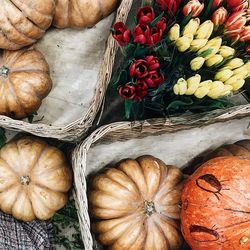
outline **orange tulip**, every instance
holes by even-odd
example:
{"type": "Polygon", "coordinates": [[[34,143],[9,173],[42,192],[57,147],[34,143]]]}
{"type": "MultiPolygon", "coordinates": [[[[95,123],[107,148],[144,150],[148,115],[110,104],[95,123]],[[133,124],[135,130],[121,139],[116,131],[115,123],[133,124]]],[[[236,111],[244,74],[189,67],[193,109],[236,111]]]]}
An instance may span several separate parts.
{"type": "Polygon", "coordinates": [[[249,4],[248,1],[249,0],[227,0],[227,4],[230,9],[234,12],[235,12],[243,10],[248,9],[249,4]]]}
{"type": "Polygon", "coordinates": [[[246,12],[244,11],[240,11],[233,13],[228,19],[225,25],[226,29],[226,34],[229,34],[231,36],[236,36],[241,33],[247,21],[246,14],[246,12]]]}
{"type": "Polygon", "coordinates": [[[227,20],[228,12],[224,7],[221,7],[215,11],[212,16],[212,20],[215,26],[217,25],[221,25],[227,20]]]}
{"type": "Polygon", "coordinates": [[[249,41],[250,41],[250,26],[248,25],[247,27],[246,25],[240,34],[240,41],[244,42],[249,41]]]}
{"type": "Polygon", "coordinates": [[[193,0],[189,1],[184,7],[183,9],[183,13],[186,17],[187,16],[191,13],[192,13],[192,17],[197,17],[201,13],[204,8],[204,3],[201,4],[198,0],[193,0]]]}

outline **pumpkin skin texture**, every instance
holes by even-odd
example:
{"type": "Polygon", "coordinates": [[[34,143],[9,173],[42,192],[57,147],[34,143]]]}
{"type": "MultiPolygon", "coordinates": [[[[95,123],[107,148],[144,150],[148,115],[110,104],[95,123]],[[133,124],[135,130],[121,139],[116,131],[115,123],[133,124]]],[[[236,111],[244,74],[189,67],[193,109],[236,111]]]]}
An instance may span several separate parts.
{"type": "Polygon", "coordinates": [[[185,239],[193,250],[250,250],[250,244],[250,180],[249,176],[250,168],[250,158],[238,157],[219,157],[209,161],[204,164],[191,176],[188,179],[184,186],[182,194],[182,203],[181,218],[182,232],[185,239]]]}
{"type": "Polygon", "coordinates": [[[45,32],[50,26],[52,22],[55,9],[55,4],[54,0],[0,0],[0,48],[10,50],[16,50],[28,45],[35,43],[38,39],[42,37],[45,32]]]}
{"type": "Polygon", "coordinates": [[[4,212],[11,215],[17,219],[24,221],[31,221],[35,219],[46,220],[51,218],[57,210],[61,209],[67,203],[67,193],[71,186],[72,178],[71,172],[68,164],[62,152],[56,148],[48,145],[42,140],[31,137],[23,137],[23,138],[7,143],[0,151],[0,209],[4,212]]]}
{"type": "Polygon", "coordinates": [[[28,48],[16,51],[9,51],[5,50],[0,57],[0,85],[1,83],[0,92],[0,114],[8,116],[17,119],[23,118],[37,111],[42,103],[42,99],[48,95],[52,87],[52,81],[49,74],[49,67],[43,56],[39,51],[32,48],[28,48]]]}
{"type": "Polygon", "coordinates": [[[181,190],[183,186],[183,176],[180,170],[173,166],[167,166],[160,160],[151,156],[143,156],[134,160],[128,159],[121,161],[117,168],[111,168],[107,170],[102,174],[95,177],[92,183],[92,188],[89,194],[90,215],[99,221],[93,224],[93,229],[98,235],[99,241],[113,250],[172,250],[179,249],[182,244],[182,238],[178,222],[180,214],[180,209],[179,205],[181,190]]]}
{"type": "Polygon", "coordinates": [[[87,27],[91,27],[95,25],[99,21],[103,18],[107,16],[113,11],[114,11],[118,4],[118,0],[57,0],[55,14],[53,22],[53,25],[58,28],[67,28],[67,27],[79,29],[87,27]]]}

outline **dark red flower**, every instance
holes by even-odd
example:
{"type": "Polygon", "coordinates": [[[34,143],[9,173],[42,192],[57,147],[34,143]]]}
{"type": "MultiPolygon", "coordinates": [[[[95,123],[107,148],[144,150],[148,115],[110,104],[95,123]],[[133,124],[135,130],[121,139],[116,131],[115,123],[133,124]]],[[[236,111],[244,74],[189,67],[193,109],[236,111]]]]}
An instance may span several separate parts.
{"type": "Polygon", "coordinates": [[[147,95],[148,91],[148,87],[146,83],[142,79],[138,79],[135,86],[135,90],[136,94],[134,98],[135,100],[139,101],[141,100],[147,95]]]}
{"type": "Polygon", "coordinates": [[[156,0],[156,2],[163,11],[167,11],[173,13],[171,14],[175,14],[178,9],[180,5],[181,0],[156,0]]]}
{"type": "Polygon", "coordinates": [[[149,72],[148,71],[148,62],[144,60],[140,59],[138,60],[136,60],[130,67],[130,76],[133,77],[139,78],[143,78],[147,76],[149,72]]]}
{"type": "Polygon", "coordinates": [[[150,74],[144,79],[144,80],[150,89],[151,88],[157,88],[163,83],[164,79],[164,75],[158,72],[154,72],[150,74]]]}
{"type": "Polygon", "coordinates": [[[151,32],[150,27],[148,25],[144,24],[139,24],[134,28],[133,35],[135,44],[136,43],[144,44],[148,44],[149,39],[150,41],[151,32]]]}
{"type": "Polygon", "coordinates": [[[151,72],[156,70],[159,69],[160,65],[159,63],[159,59],[157,57],[151,56],[147,56],[145,59],[147,63],[148,71],[148,72],[152,73],[151,72]]]}
{"type": "Polygon", "coordinates": [[[155,13],[153,8],[148,6],[145,7],[141,8],[140,8],[137,14],[137,20],[139,24],[148,24],[152,22],[155,18],[155,13]]]}
{"type": "Polygon", "coordinates": [[[121,46],[125,46],[126,45],[130,42],[131,36],[131,31],[126,28],[125,24],[121,22],[118,22],[114,24],[114,28],[112,33],[113,37],[121,46]]]}
{"type": "Polygon", "coordinates": [[[122,98],[127,99],[134,99],[135,95],[136,97],[136,92],[135,88],[131,83],[127,83],[126,85],[120,87],[119,90],[119,94],[122,98]]]}
{"type": "Polygon", "coordinates": [[[249,56],[250,54],[250,44],[246,46],[246,51],[249,56]]]}

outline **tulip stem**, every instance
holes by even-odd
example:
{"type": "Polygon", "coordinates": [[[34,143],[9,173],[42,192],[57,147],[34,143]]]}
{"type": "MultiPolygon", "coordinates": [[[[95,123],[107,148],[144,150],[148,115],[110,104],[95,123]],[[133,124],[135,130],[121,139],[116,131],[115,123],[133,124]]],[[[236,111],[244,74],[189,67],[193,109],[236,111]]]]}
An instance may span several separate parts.
{"type": "Polygon", "coordinates": [[[208,16],[212,6],[213,0],[209,0],[209,1],[208,5],[204,14],[204,17],[207,18],[207,16],[208,16]]]}

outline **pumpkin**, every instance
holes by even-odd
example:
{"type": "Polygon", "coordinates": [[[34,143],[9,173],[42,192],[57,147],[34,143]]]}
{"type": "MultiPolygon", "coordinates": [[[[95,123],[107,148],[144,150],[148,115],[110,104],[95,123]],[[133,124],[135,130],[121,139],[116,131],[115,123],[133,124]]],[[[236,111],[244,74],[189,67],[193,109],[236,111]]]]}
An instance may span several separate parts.
{"type": "Polygon", "coordinates": [[[180,215],[180,210],[179,206],[183,175],[177,167],[171,166],[167,166],[160,160],[151,156],[142,156],[135,160],[130,159],[122,160],[117,167],[108,169],[103,173],[95,177],[92,182],[91,190],[89,195],[90,215],[99,221],[93,222],[93,230],[96,232],[101,243],[108,246],[113,250],[138,250],[179,249],[182,243],[182,237],[180,232],[178,220],[180,215]]]}
{"type": "Polygon", "coordinates": [[[245,250],[250,250],[250,191],[250,180],[249,176],[250,170],[250,158],[244,157],[226,156],[228,157],[218,157],[207,162],[203,165],[191,176],[188,179],[184,186],[181,199],[182,199],[181,221],[183,236],[193,250],[234,250],[238,249],[245,250]]]}
{"type": "Polygon", "coordinates": [[[216,157],[227,156],[243,156],[250,157],[250,139],[246,139],[244,140],[238,141],[233,144],[227,144],[220,147],[210,152],[204,152],[206,153],[199,156],[186,168],[182,171],[186,174],[191,174],[204,163],[207,161],[216,157]]]}
{"type": "Polygon", "coordinates": [[[1,0],[0,17],[0,48],[5,49],[12,50],[16,50],[28,45],[35,43],[38,39],[42,37],[45,32],[51,25],[55,8],[55,4],[54,0],[1,0]]]}
{"type": "Polygon", "coordinates": [[[117,6],[119,0],[73,0],[75,1],[67,0],[57,0],[55,14],[53,22],[53,25],[58,28],[68,28],[66,27],[75,28],[93,27],[95,24],[103,18],[109,15],[117,6]]]}
{"type": "Polygon", "coordinates": [[[3,51],[0,55],[0,85],[1,83],[0,92],[0,114],[8,116],[16,119],[20,119],[32,114],[38,110],[42,102],[42,99],[46,97],[52,88],[52,82],[49,73],[49,67],[43,56],[39,51],[32,48],[27,48],[17,51],[3,51]]]}
{"type": "Polygon", "coordinates": [[[67,203],[67,192],[71,186],[71,172],[68,164],[62,152],[56,148],[49,145],[40,139],[38,139],[31,137],[24,137],[17,140],[12,141],[6,144],[0,151],[0,209],[4,212],[11,215],[17,219],[24,221],[30,221],[36,218],[42,220],[46,220],[52,217],[56,211],[62,208],[67,203]]]}

